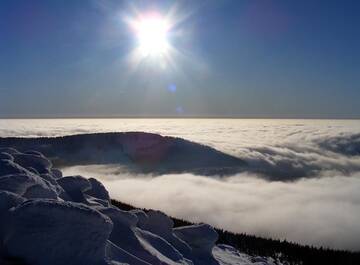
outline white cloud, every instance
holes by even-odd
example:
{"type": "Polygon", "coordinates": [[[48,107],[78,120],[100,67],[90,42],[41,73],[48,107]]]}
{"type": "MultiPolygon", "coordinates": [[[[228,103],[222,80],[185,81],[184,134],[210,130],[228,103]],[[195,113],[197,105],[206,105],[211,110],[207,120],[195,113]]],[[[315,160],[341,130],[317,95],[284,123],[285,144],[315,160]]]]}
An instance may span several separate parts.
{"type": "Polygon", "coordinates": [[[327,177],[302,180],[288,183],[280,182],[270,182],[251,176],[243,174],[224,179],[196,176],[188,174],[172,175],[166,175],[158,177],[122,175],[113,174],[118,170],[100,166],[92,166],[88,167],[76,167],[65,170],[65,174],[82,174],[86,176],[95,176],[104,183],[113,198],[141,207],[159,209],[174,216],[197,222],[204,222],[236,232],[242,232],[269,237],[282,238],[307,244],[321,245],[338,248],[359,250],[360,240],[360,174],[348,177],[327,177]]]}

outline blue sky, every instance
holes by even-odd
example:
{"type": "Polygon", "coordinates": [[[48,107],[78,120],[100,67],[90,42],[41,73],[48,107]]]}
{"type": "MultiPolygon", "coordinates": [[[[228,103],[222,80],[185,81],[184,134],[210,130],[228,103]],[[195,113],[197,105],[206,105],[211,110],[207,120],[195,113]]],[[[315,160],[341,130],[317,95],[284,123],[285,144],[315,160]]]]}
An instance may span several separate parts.
{"type": "Polygon", "coordinates": [[[214,1],[49,1],[1,0],[0,5],[0,117],[67,117],[90,116],[221,116],[263,118],[360,118],[360,3],[356,1],[312,1],[230,0],[214,1]],[[181,18],[169,34],[169,40],[176,53],[171,55],[171,63],[155,59],[143,59],[137,66],[128,57],[137,46],[134,34],[124,19],[135,16],[134,9],[141,13],[156,11],[165,15],[172,9],[175,18],[181,18]]]}

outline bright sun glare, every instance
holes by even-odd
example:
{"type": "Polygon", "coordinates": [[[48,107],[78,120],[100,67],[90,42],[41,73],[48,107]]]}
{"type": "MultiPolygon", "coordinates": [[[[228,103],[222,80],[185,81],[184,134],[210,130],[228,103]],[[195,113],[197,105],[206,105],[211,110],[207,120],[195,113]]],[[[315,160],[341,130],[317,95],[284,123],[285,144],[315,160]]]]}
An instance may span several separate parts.
{"type": "Polygon", "coordinates": [[[174,44],[179,45],[177,41],[180,35],[181,35],[177,24],[181,21],[176,14],[175,9],[171,9],[170,11],[163,13],[153,10],[140,12],[135,6],[133,16],[129,16],[124,18],[132,32],[135,40],[135,45],[128,57],[133,67],[132,69],[140,69],[140,67],[157,67],[155,69],[163,70],[178,67],[176,62],[182,55],[174,44]]]}
{"type": "Polygon", "coordinates": [[[140,51],[143,56],[155,56],[162,55],[166,54],[167,50],[169,49],[168,34],[170,27],[169,23],[163,18],[159,16],[147,16],[149,17],[144,17],[135,22],[135,26],[136,34],[138,39],[138,43],[140,51]]]}

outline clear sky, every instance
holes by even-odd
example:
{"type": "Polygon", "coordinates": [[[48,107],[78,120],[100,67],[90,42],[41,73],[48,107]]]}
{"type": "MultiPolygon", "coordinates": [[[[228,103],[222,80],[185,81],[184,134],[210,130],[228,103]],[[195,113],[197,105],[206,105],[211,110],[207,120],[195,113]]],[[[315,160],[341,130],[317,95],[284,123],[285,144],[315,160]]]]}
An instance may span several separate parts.
{"type": "Polygon", "coordinates": [[[150,116],[216,116],[286,118],[360,118],[360,1],[332,0],[274,1],[268,0],[145,1],[52,1],[0,0],[0,117],[150,116]],[[167,33],[167,40],[172,49],[165,57],[145,57],[134,59],[134,52],[139,45],[137,36],[127,21],[149,13],[155,13],[171,19],[172,26],[167,33]]]}

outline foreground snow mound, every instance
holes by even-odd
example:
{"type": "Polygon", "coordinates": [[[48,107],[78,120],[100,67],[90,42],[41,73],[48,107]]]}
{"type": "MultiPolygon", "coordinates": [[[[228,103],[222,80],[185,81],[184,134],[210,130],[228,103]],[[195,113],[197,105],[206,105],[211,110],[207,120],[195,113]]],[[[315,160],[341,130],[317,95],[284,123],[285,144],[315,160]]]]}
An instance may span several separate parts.
{"type": "Polygon", "coordinates": [[[25,199],[18,195],[14,193],[6,191],[0,191],[0,214],[21,203],[25,201],[25,199]]]}
{"type": "Polygon", "coordinates": [[[112,229],[112,222],[108,217],[84,205],[66,202],[50,200],[30,200],[10,210],[7,218],[8,224],[5,228],[4,242],[8,253],[12,256],[21,258],[30,264],[37,264],[41,265],[54,264],[103,264],[105,256],[105,247],[106,241],[112,229]]]}
{"type": "MultiPolygon", "coordinates": [[[[36,151],[27,151],[22,153],[12,148],[0,148],[0,264],[13,264],[9,260],[14,260],[30,265],[117,265],[122,264],[145,265],[216,265],[239,264],[273,264],[265,259],[258,259],[253,262],[248,255],[242,255],[229,246],[215,246],[218,236],[212,227],[204,224],[175,228],[172,220],[162,212],[156,211],[124,211],[112,206],[108,192],[100,182],[93,178],[88,179],[81,176],[67,176],[63,177],[61,171],[52,167],[52,163],[43,155],[36,151]]],[[[133,152],[130,147],[128,152],[133,152]]]]}
{"type": "Polygon", "coordinates": [[[97,180],[93,178],[89,178],[88,180],[89,180],[91,187],[90,189],[86,191],[86,195],[87,194],[96,198],[107,201],[110,201],[110,197],[108,192],[105,188],[102,183],[97,180]]]}
{"type": "Polygon", "coordinates": [[[196,225],[187,226],[176,228],[174,230],[175,235],[189,245],[191,249],[191,256],[195,264],[203,264],[214,265],[219,264],[212,255],[212,250],[218,238],[218,234],[216,232],[211,226],[204,224],[196,225]]]}

